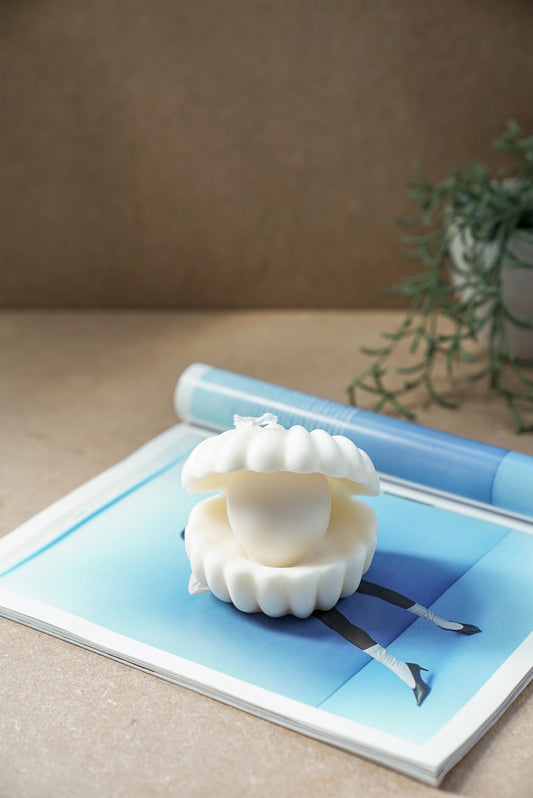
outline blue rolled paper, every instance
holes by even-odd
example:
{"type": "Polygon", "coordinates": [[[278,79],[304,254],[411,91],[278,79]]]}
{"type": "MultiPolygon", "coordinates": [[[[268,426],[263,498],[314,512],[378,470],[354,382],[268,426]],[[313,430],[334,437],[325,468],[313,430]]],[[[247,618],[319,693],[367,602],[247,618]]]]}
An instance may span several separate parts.
{"type": "Polygon", "coordinates": [[[265,411],[277,414],[280,424],[286,427],[299,424],[310,430],[321,427],[331,434],[343,434],[368,453],[381,473],[496,507],[528,517],[533,517],[533,457],[447,433],[424,427],[420,425],[318,397],[203,364],[193,364],[182,374],[176,389],[176,408],[182,418],[222,429],[232,428],[234,414],[245,416],[261,416],[265,411]]]}

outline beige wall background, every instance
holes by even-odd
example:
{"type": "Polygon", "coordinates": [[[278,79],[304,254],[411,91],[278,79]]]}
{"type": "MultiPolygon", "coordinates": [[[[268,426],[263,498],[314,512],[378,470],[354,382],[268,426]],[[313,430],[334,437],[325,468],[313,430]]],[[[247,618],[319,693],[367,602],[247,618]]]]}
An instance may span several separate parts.
{"type": "Polygon", "coordinates": [[[451,163],[464,164],[475,158],[493,159],[489,145],[512,116],[533,133],[533,4],[527,0],[204,0],[90,0],[21,0],[0,3],[0,304],[13,307],[46,306],[245,307],[290,306],[370,307],[392,303],[380,293],[414,266],[400,255],[402,235],[393,219],[409,211],[404,188],[416,158],[434,179],[445,175],[451,163]]]}

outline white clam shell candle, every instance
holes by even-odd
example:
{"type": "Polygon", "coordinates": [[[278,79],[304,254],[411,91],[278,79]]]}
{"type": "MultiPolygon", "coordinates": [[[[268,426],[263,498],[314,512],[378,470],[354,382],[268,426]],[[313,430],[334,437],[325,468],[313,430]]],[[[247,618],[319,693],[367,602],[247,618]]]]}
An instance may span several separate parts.
{"type": "Polygon", "coordinates": [[[290,614],[305,618],[316,609],[331,609],[339,599],[354,592],[371,561],[376,544],[377,518],[367,505],[352,497],[356,494],[376,495],[379,491],[379,480],[369,456],[344,436],[332,436],[323,430],[306,431],[301,425],[286,429],[278,424],[275,416],[266,414],[258,419],[236,418],[235,428],[203,441],[193,451],[183,467],[182,484],[190,492],[216,492],[216,496],[201,500],[191,512],[185,534],[186,550],[190,560],[194,584],[203,586],[219,598],[246,612],[262,611],[271,616],[290,614]]]}

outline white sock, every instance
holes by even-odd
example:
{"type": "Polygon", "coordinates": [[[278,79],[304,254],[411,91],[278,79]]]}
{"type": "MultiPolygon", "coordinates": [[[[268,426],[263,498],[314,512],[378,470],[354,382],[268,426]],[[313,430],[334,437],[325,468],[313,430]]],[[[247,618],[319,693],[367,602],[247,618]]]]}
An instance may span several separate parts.
{"type": "Polygon", "coordinates": [[[196,595],[202,593],[209,592],[209,588],[203,585],[192,573],[189,580],[188,591],[190,595],[196,595]]]}
{"type": "Polygon", "coordinates": [[[464,624],[446,620],[437,615],[427,608],[415,602],[410,608],[409,606],[408,611],[420,617],[425,619],[446,630],[458,631],[463,628],[464,624]]]}
{"type": "Polygon", "coordinates": [[[388,668],[400,678],[406,685],[412,689],[416,687],[416,682],[407,664],[401,661],[387,651],[380,644],[377,644],[364,650],[364,652],[388,668]]]}

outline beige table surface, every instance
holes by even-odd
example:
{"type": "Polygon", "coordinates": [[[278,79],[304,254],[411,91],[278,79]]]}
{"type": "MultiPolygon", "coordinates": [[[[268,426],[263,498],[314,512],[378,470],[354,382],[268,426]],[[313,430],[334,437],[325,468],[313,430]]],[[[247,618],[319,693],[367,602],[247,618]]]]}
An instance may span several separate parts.
{"type": "MultiPolygon", "coordinates": [[[[375,342],[378,331],[393,325],[397,312],[316,311],[206,312],[27,312],[0,314],[0,535],[5,533],[174,423],[172,393],[177,376],[191,361],[202,361],[344,402],[344,387],[366,361],[358,352],[358,344],[375,342]]],[[[81,649],[7,621],[0,620],[0,796],[275,796],[279,798],[305,796],[429,796],[437,791],[384,768],[81,649]]],[[[441,789],[450,795],[531,797],[533,793],[533,689],[529,688],[445,780],[441,789]]],[[[420,421],[446,430],[533,454],[533,436],[516,438],[504,408],[479,388],[466,395],[460,411],[421,408],[420,421]]]]}

